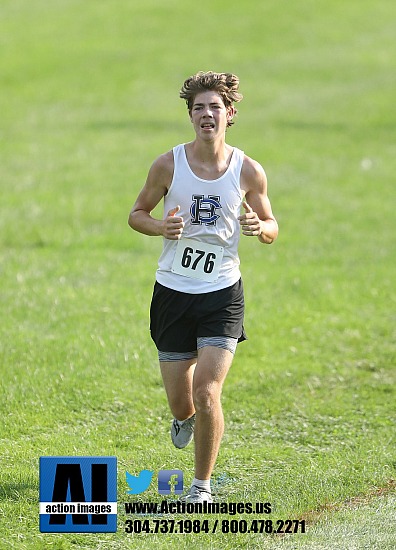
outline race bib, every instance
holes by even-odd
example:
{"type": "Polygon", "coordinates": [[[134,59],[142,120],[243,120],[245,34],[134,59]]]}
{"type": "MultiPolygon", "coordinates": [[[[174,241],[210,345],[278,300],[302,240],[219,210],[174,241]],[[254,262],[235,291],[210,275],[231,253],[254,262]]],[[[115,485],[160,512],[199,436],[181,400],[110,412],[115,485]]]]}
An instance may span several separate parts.
{"type": "Polygon", "coordinates": [[[174,259],[171,270],[174,273],[184,276],[199,279],[208,282],[213,282],[217,281],[220,269],[224,251],[223,247],[200,242],[192,239],[182,238],[178,242],[174,259]]]}

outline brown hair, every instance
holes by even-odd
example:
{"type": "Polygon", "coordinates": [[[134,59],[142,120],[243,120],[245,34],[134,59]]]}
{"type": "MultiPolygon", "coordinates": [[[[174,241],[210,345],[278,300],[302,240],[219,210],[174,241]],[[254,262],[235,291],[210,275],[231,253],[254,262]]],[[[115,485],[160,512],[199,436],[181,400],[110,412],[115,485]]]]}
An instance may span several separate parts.
{"type": "MultiPolygon", "coordinates": [[[[236,75],[229,73],[218,73],[210,71],[208,72],[199,72],[185,80],[180,92],[180,98],[185,99],[189,112],[191,112],[195,96],[199,93],[210,90],[217,92],[221,97],[226,108],[233,106],[233,103],[241,101],[243,97],[238,91],[239,85],[239,79],[236,75]]],[[[234,123],[230,119],[226,126],[230,126],[234,123]]],[[[235,113],[238,111],[235,108],[235,113]]]]}

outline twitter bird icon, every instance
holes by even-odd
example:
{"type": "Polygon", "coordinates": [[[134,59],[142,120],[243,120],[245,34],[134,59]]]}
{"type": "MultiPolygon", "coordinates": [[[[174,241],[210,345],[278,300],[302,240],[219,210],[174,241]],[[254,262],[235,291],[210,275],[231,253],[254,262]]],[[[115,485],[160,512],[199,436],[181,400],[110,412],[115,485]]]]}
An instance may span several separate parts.
{"type": "Polygon", "coordinates": [[[129,494],[139,494],[145,491],[149,486],[151,482],[154,472],[149,470],[143,470],[136,476],[126,472],[126,481],[130,489],[130,490],[125,491],[129,494]]]}

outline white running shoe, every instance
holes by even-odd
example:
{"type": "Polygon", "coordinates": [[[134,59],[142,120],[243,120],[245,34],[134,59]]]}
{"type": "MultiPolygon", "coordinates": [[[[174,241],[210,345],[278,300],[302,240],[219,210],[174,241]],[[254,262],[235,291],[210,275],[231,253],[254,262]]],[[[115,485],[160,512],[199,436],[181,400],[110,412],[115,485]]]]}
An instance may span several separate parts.
{"type": "Polygon", "coordinates": [[[193,438],[194,433],[195,417],[195,413],[193,416],[183,421],[179,421],[176,419],[173,420],[171,428],[171,438],[174,446],[180,449],[186,447],[190,443],[193,438]]]}
{"type": "Polygon", "coordinates": [[[205,502],[212,503],[213,499],[211,492],[204,489],[193,484],[188,494],[181,498],[184,502],[189,503],[201,503],[205,502]]]}

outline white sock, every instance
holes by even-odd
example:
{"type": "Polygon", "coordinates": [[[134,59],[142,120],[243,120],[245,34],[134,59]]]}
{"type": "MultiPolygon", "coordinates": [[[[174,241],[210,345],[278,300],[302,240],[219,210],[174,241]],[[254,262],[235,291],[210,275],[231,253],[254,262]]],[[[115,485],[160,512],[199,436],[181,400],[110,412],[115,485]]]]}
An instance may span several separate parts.
{"type": "Polygon", "coordinates": [[[192,486],[194,485],[210,493],[211,492],[210,479],[208,480],[202,480],[195,478],[194,478],[192,482],[192,486]]]}

